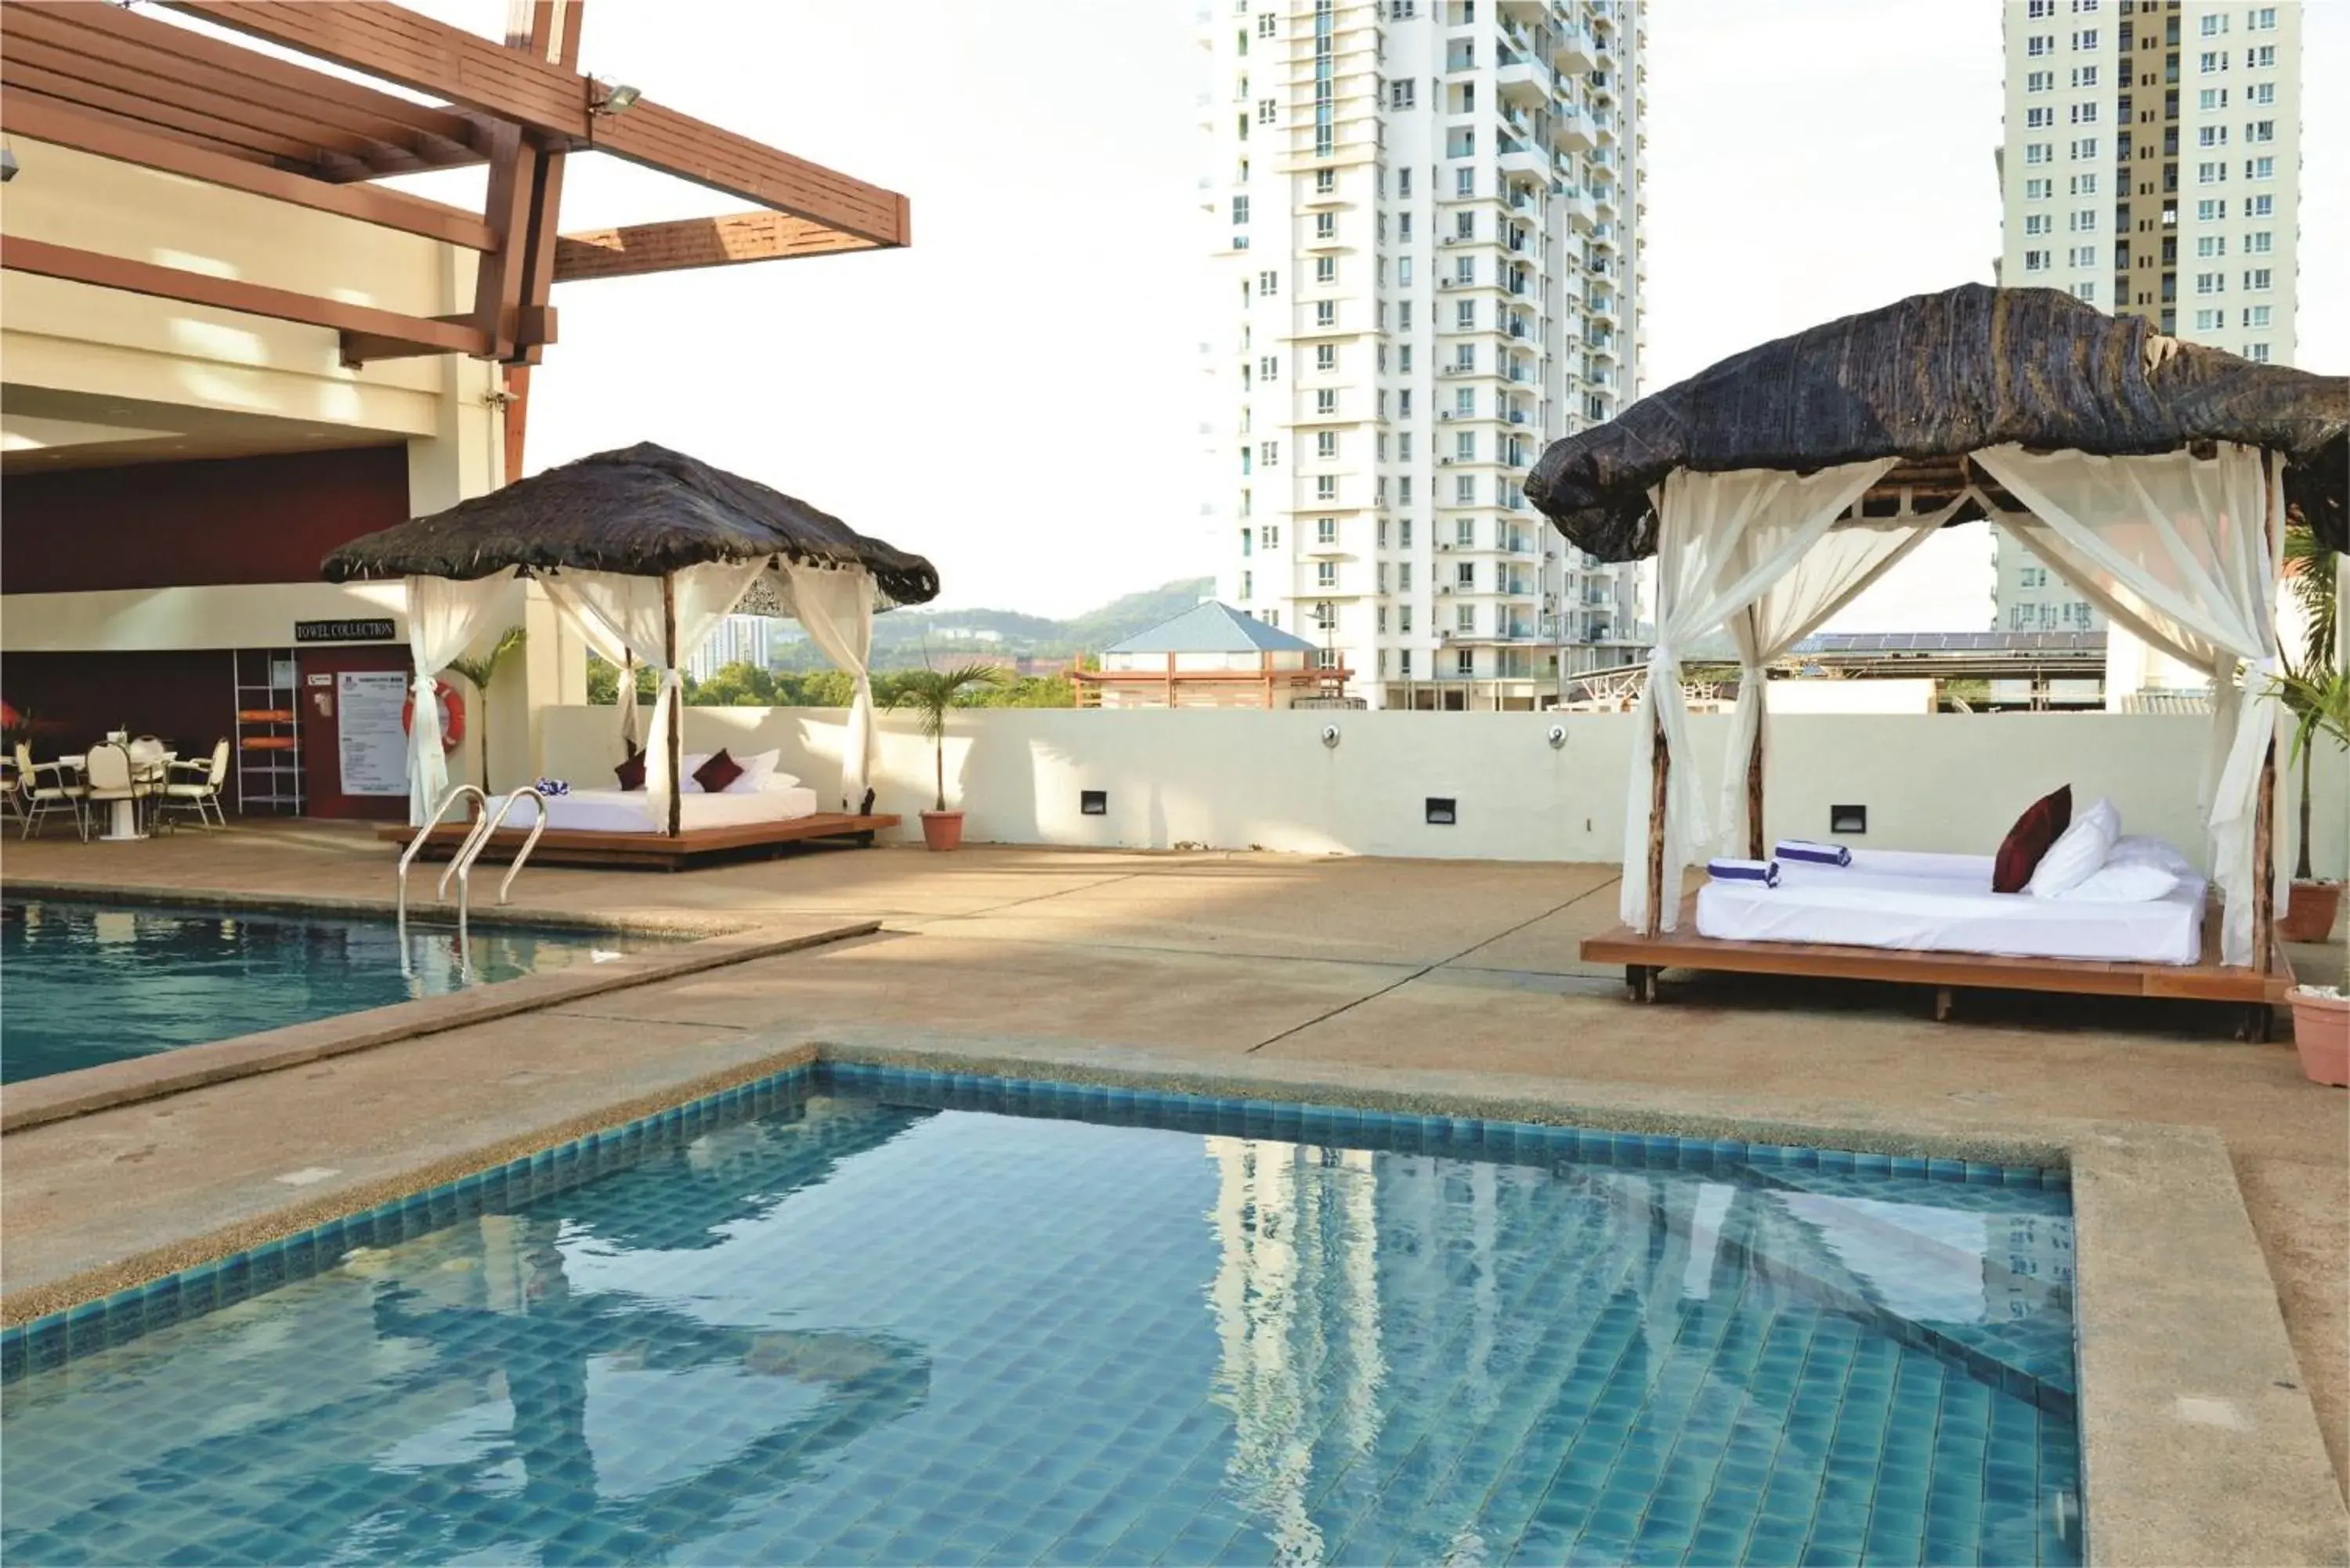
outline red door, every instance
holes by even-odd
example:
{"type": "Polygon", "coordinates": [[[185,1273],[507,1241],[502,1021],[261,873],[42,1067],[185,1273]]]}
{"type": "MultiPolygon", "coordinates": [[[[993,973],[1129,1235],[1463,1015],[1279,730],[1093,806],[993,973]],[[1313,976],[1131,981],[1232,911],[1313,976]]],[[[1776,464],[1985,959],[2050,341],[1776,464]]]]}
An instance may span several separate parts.
{"type": "Polygon", "coordinates": [[[306,815],[319,817],[404,822],[408,797],[383,708],[395,685],[382,677],[396,674],[405,680],[413,667],[405,646],[386,644],[302,648],[296,653],[306,815]],[[349,705],[353,726],[348,756],[344,742],[344,709],[349,705]],[[376,677],[373,680],[345,682],[346,674],[376,677]]]}

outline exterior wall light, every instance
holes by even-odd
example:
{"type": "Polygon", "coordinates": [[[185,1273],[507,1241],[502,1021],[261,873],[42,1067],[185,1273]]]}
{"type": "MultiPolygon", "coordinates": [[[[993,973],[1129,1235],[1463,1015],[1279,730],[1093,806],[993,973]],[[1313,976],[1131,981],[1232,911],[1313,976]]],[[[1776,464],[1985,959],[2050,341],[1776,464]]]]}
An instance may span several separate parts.
{"type": "Polygon", "coordinates": [[[1565,743],[1567,736],[1565,725],[1555,723],[1548,728],[1546,735],[1547,743],[1554,750],[1562,749],[1565,743]]]}
{"type": "Polygon", "coordinates": [[[629,84],[608,84],[599,80],[596,83],[601,93],[591,106],[592,112],[599,116],[616,117],[626,112],[640,99],[641,89],[629,84]]]}
{"type": "Polygon", "coordinates": [[[1341,734],[1339,727],[1335,724],[1326,724],[1320,730],[1320,740],[1326,748],[1335,748],[1340,743],[1341,734]]]}
{"type": "Polygon", "coordinates": [[[13,180],[18,172],[19,163],[12,150],[0,148],[0,183],[5,183],[13,180]]]}

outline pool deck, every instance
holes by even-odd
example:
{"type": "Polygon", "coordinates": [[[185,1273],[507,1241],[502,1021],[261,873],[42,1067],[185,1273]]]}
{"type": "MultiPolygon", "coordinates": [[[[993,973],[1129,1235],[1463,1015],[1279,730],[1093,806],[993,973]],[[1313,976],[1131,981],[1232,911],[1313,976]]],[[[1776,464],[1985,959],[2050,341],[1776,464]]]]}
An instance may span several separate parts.
{"type": "MultiPolygon", "coordinates": [[[[2241,1302],[2277,1303],[2291,1344],[2273,1383],[2306,1388],[2338,1483],[2350,1443],[2350,1095],[2306,1083],[2289,1044],[2235,1044],[2210,1008],[2158,1002],[1969,994],[1943,1024],[1915,991],[1738,977],[1688,978],[1653,1009],[1626,1002],[1620,972],[1578,961],[1580,940],[1617,923],[1614,867],[1077,851],[975,846],[948,857],[909,848],[818,851],[679,875],[531,868],[516,882],[516,912],[659,921],[725,931],[879,920],[875,933],[739,962],[7,1134],[0,1214],[9,1243],[0,1274],[11,1321],[116,1268],[194,1259],[310,1211],[321,1218],[572,1130],[755,1074],[808,1041],[1084,1064],[1338,1084],[1554,1095],[1564,1104],[1731,1115],[1794,1126],[1913,1129],[1993,1147],[2177,1148],[2181,1162],[2224,1160],[2241,1195],[2203,1193],[2219,1231],[2248,1221],[2260,1251],[2220,1287],[2241,1302]]],[[[389,904],[393,854],[361,830],[303,823],[119,845],[8,842],[0,881],[389,904]]],[[[2271,1539],[2207,1543],[2210,1561],[2341,1560],[2271,1539]]],[[[2174,1384],[2180,1463],[2221,1416],[2174,1384]]],[[[2185,1214],[2168,1237],[2178,1278],[2208,1269],[2185,1214]]],[[[2338,941],[2295,957],[2303,973],[2340,969],[2338,941]]],[[[2340,1496],[2311,1525],[2339,1534],[2340,1496]]]]}

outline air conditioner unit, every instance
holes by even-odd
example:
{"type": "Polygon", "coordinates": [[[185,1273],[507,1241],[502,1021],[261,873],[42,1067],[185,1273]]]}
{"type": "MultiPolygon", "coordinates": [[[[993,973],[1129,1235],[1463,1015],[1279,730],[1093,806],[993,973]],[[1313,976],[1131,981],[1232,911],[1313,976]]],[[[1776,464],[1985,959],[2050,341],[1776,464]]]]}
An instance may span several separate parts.
{"type": "Polygon", "coordinates": [[[1451,245],[1461,242],[1458,235],[1447,235],[1441,237],[1440,243],[1444,245],[1451,245]]]}
{"type": "Polygon", "coordinates": [[[1436,545],[1437,550],[1448,552],[1452,550],[1455,546],[1451,542],[1439,541],[1436,545]]]}
{"type": "Polygon", "coordinates": [[[1440,410],[1438,414],[1438,420],[1449,421],[1455,417],[1451,410],[1440,410]]]}
{"type": "Polygon", "coordinates": [[[1455,462],[1454,458],[1448,456],[1440,457],[1439,462],[1440,465],[1450,466],[1455,462]]]}
{"type": "Polygon", "coordinates": [[[1453,591],[1453,587],[1450,585],[1439,585],[1435,590],[1440,596],[1450,596],[1453,591]]]}

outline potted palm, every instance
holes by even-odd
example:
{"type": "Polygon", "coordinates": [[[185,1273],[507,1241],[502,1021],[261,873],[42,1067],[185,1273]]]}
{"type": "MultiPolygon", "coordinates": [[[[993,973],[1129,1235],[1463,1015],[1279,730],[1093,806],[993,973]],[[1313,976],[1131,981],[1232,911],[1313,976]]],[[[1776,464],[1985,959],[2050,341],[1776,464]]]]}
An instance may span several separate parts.
{"type": "Polygon", "coordinates": [[[473,657],[452,659],[446,668],[463,677],[474,690],[476,698],[481,770],[481,784],[485,794],[489,791],[488,745],[489,731],[488,714],[490,685],[504,661],[524,646],[527,637],[524,627],[516,626],[508,628],[486,652],[473,657]]]}
{"type": "Polygon", "coordinates": [[[934,808],[920,813],[926,844],[932,851],[951,850],[961,846],[964,813],[947,809],[943,771],[943,740],[947,713],[969,693],[1003,684],[1003,673],[997,666],[972,662],[944,670],[925,668],[902,674],[893,681],[886,704],[891,709],[910,708],[919,715],[922,734],[933,744],[936,784],[934,808]]]}
{"type": "MultiPolygon", "coordinates": [[[[2342,984],[2334,986],[2299,985],[2288,994],[2294,1016],[2295,1044],[2306,1076],[2320,1083],[2350,1087],[2350,962],[2346,962],[2342,984]]],[[[2320,675],[2291,670],[2278,678],[2279,691],[2297,717],[2290,761],[2303,766],[2307,781],[2307,754],[2321,735],[2341,749],[2350,749],[2350,673],[2337,668],[2320,675]]]]}

